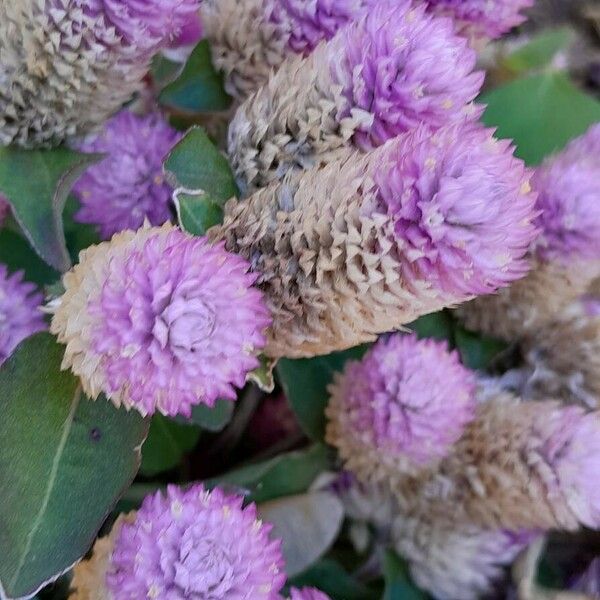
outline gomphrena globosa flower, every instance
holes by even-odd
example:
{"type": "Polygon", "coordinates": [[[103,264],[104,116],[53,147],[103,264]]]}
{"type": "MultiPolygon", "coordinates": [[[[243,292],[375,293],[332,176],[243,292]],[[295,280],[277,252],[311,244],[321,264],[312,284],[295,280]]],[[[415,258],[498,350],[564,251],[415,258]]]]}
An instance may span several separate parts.
{"type": "Polygon", "coordinates": [[[40,307],[43,301],[43,296],[37,290],[35,285],[23,280],[23,272],[19,271],[11,274],[5,265],[0,264],[0,365],[8,358],[20,342],[31,335],[46,329],[44,319],[40,307]]]}
{"type": "Polygon", "coordinates": [[[210,43],[213,61],[217,69],[225,73],[225,87],[229,94],[241,101],[267,82],[271,73],[279,68],[288,56],[297,54],[307,55],[323,40],[331,39],[339,29],[355,18],[363,11],[369,0],[204,0],[201,7],[203,24],[206,36],[210,43]]]}
{"type": "Polygon", "coordinates": [[[259,520],[255,505],[243,506],[243,497],[225,494],[219,487],[209,491],[201,485],[193,485],[185,491],[171,484],[164,493],[159,492],[146,497],[139,511],[121,520],[110,535],[96,543],[92,560],[76,567],[73,585],[76,600],[84,600],[86,591],[103,576],[104,580],[100,598],[107,600],[171,599],[176,600],[203,598],[214,600],[280,600],[279,592],[285,581],[284,567],[279,540],[270,539],[272,526],[259,520]]]}
{"type": "Polygon", "coordinates": [[[330,597],[316,588],[310,588],[306,587],[301,589],[295,588],[291,588],[290,593],[290,600],[330,600],[330,597]]]}
{"type": "Polygon", "coordinates": [[[270,320],[259,291],[252,287],[256,276],[248,272],[249,265],[241,258],[225,251],[221,245],[211,246],[205,238],[194,238],[167,224],[161,228],[143,228],[136,232],[124,232],[81,253],[79,264],[63,278],[66,293],[52,305],[53,316],[51,329],[66,346],[63,368],[71,368],[81,379],[85,392],[94,399],[103,391],[117,406],[122,404],[145,415],[159,411],[166,415],[190,414],[192,406],[201,403],[212,406],[217,398],[236,399],[235,387],[244,386],[247,373],[259,365],[257,356],[265,341],[263,333],[270,320]]]}
{"type": "Polygon", "coordinates": [[[533,250],[534,264],[529,275],[494,297],[480,298],[461,308],[461,314],[469,328],[507,339],[516,338],[525,333],[535,331],[552,320],[573,301],[584,294],[591,283],[600,273],[600,150],[600,125],[595,125],[584,135],[571,142],[564,151],[550,158],[536,170],[532,179],[532,185],[538,194],[537,208],[540,212],[537,221],[541,234],[533,250]]]}
{"type": "Polygon", "coordinates": [[[153,0],[145,2],[133,0],[6,0],[0,4],[0,46],[3,50],[0,63],[0,145],[16,144],[27,147],[57,145],[65,140],[88,132],[102,123],[140,89],[142,79],[147,71],[153,54],[162,47],[166,47],[192,11],[198,10],[199,0],[153,0]]]}
{"type": "Polygon", "coordinates": [[[296,57],[288,59],[260,90],[239,107],[230,125],[228,145],[231,162],[242,189],[250,191],[280,178],[290,169],[303,168],[329,161],[335,154],[346,153],[349,143],[363,150],[369,150],[424,123],[433,128],[475,117],[480,113],[472,104],[482,85],[483,74],[474,71],[476,56],[465,39],[455,33],[450,19],[437,18],[427,14],[422,6],[413,7],[409,0],[382,0],[342,30],[329,42],[321,45],[306,58],[296,57]]]}
{"type": "Polygon", "coordinates": [[[423,0],[428,6],[428,10],[435,14],[451,16],[457,23],[462,32],[476,39],[485,38],[495,39],[500,37],[514,27],[524,22],[526,18],[523,14],[523,10],[533,5],[534,0],[423,0]]]}
{"type": "Polygon", "coordinates": [[[433,134],[425,127],[400,137],[369,153],[352,153],[323,167],[288,176],[238,203],[232,201],[226,206],[224,224],[208,232],[213,239],[225,239],[229,250],[240,254],[252,263],[274,318],[267,351],[271,356],[309,356],[351,347],[374,339],[378,333],[391,331],[421,315],[503,287],[527,273],[528,263],[523,258],[537,231],[533,223],[535,197],[530,191],[527,171],[521,161],[514,158],[509,142],[494,139],[490,131],[470,123],[448,126],[433,134]]]}
{"type": "Polygon", "coordinates": [[[114,234],[126,229],[138,230],[147,220],[151,225],[161,225],[170,220],[172,188],[165,180],[162,164],[165,157],[181,136],[157,113],[141,116],[124,109],[110,120],[98,134],[92,134],[76,146],[80,151],[88,153],[102,153],[108,155],[102,161],[90,167],[73,187],[82,207],[74,217],[78,222],[94,224],[103,238],[108,239],[114,234]]]}
{"type": "Polygon", "coordinates": [[[413,335],[394,334],[387,339],[381,339],[362,360],[349,362],[343,373],[337,373],[329,389],[330,399],[326,412],[328,419],[326,440],[336,448],[347,469],[366,482],[384,482],[428,467],[444,457],[463,432],[465,425],[475,417],[475,376],[459,362],[458,352],[449,352],[445,343],[429,340],[419,340],[413,335]]]}

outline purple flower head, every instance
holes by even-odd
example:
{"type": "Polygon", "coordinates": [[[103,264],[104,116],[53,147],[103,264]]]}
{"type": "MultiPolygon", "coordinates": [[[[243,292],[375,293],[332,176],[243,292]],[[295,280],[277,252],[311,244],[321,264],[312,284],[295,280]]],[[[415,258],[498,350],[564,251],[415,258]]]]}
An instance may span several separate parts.
{"type": "Polygon", "coordinates": [[[0,264],[0,365],[6,360],[21,341],[35,333],[45,330],[46,326],[41,312],[39,308],[43,300],[42,294],[38,292],[33,284],[23,281],[23,272],[9,273],[5,265],[0,264]]]}
{"type": "Polygon", "coordinates": [[[145,47],[151,49],[156,49],[167,46],[181,35],[190,22],[197,18],[200,7],[200,0],[102,0],[104,13],[117,30],[129,43],[137,47],[145,47]]]}
{"type": "Polygon", "coordinates": [[[323,40],[330,40],[345,25],[359,16],[370,0],[276,0],[270,3],[270,20],[277,24],[288,33],[288,46],[295,53],[307,55],[323,40]]]}
{"type": "Polygon", "coordinates": [[[531,182],[538,193],[538,207],[541,212],[538,221],[542,233],[538,242],[537,252],[544,260],[558,260],[564,263],[574,259],[597,259],[600,254],[600,124],[592,126],[583,136],[571,142],[564,151],[549,159],[536,171],[531,182]]]}
{"type": "Polygon", "coordinates": [[[537,234],[534,209],[535,197],[529,186],[529,174],[522,161],[515,158],[509,141],[494,139],[492,131],[473,124],[446,127],[433,134],[422,128],[389,144],[380,150],[384,156],[375,177],[382,206],[395,220],[395,230],[403,261],[403,277],[406,281],[425,280],[454,297],[463,298],[492,292],[523,276],[528,271],[527,250],[537,234]]]}
{"type": "Polygon", "coordinates": [[[461,28],[472,33],[477,37],[487,37],[493,39],[497,38],[527,19],[522,14],[523,10],[533,5],[534,0],[425,0],[430,11],[436,14],[447,15],[453,17],[461,28]]]}
{"type": "Polygon", "coordinates": [[[333,80],[342,86],[343,101],[340,117],[365,115],[365,126],[355,136],[355,143],[364,150],[379,146],[387,140],[412,129],[423,123],[436,129],[449,123],[477,117],[480,111],[471,104],[480,91],[484,76],[482,72],[474,72],[477,54],[469,46],[467,40],[456,34],[450,19],[436,18],[426,13],[423,6],[412,7],[410,0],[385,0],[373,6],[356,23],[345,28],[331,42],[330,65],[333,80]]]}
{"type": "Polygon", "coordinates": [[[146,220],[153,225],[161,225],[171,219],[170,207],[172,188],[165,180],[162,166],[164,158],[182,135],[175,130],[157,113],[141,117],[124,109],[108,122],[101,133],[93,136],[79,144],[78,149],[88,153],[105,153],[107,157],[89,168],[77,182],[74,190],[82,205],[76,216],[76,221],[96,225],[102,238],[108,239],[114,234],[126,229],[137,230],[146,220]]]}
{"type": "Polygon", "coordinates": [[[306,587],[301,589],[295,588],[290,588],[290,600],[330,600],[329,596],[319,590],[315,588],[310,588],[306,587]]]}
{"type": "Polygon", "coordinates": [[[164,495],[160,492],[146,497],[133,523],[124,523],[115,542],[107,575],[107,585],[115,600],[148,599],[181,600],[203,599],[210,600],[278,600],[280,591],[285,581],[280,541],[268,538],[273,526],[260,522],[254,504],[243,508],[243,497],[225,495],[218,487],[209,492],[201,485],[195,485],[185,491],[171,484],[164,495]]]}
{"type": "Polygon", "coordinates": [[[0,225],[1,227],[4,221],[7,217],[10,212],[10,206],[8,202],[5,197],[3,197],[0,193],[0,225]]]}
{"type": "Polygon", "coordinates": [[[444,456],[463,432],[464,426],[475,417],[474,375],[461,364],[457,353],[448,351],[446,344],[432,340],[419,340],[414,336],[395,334],[386,339],[380,339],[360,362],[350,362],[332,388],[332,399],[327,414],[334,423],[342,444],[359,444],[368,452],[381,457],[381,461],[393,461],[406,458],[412,464],[423,467],[444,456]]]}

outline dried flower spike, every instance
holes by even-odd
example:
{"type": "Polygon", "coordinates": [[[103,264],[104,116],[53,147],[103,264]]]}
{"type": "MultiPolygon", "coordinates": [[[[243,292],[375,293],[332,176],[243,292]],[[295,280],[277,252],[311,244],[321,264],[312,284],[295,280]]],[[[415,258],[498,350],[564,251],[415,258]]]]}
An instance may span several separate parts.
{"type": "Polygon", "coordinates": [[[5,265],[0,264],[0,365],[9,357],[20,342],[35,333],[44,331],[46,327],[40,307],[43,300],[42,294],[38,292],[33,284],[23,281],[23,272],[9,273],[5,265]]]}
{"type": "Polygon", "coordinates": [[[349,142],[362,150],[371,149],[422,124],[435,128],[477,116],[480,112],[471,104],[481,88],[484,74],[474,71],[476,56],[465,40],[454,32],[451,20],[432,17],[424,12],[423,6],[413,8],[409,0],[386,0],[373,7],[359,19],[342,30],[329,42],[321,45],[307,58],[296,57],[287,60],[260,90],[239,107],[229,128],[229,156],[242,189],[249,192],[283,176],[289,169],[309,167],[330,161],[336,153],[346,153],[349,142]]]}
{"type": "Polygon", "coordinates": [[[97,127],[124,104],[140,87],[153,53],[168,45],[192,10],[198,10],[198,0],[153,0],[141,3],[136,0],[4,0],[0,5],[0,46],[3,50],[0,64],[0,145],[16,144],[27,147],[58,145],[65,140],[84,134],[97,127]]]}
{"type": "Polygon", "coordinates": [[[463,432],[465,425],[475,417],[475,383],[473,374],[461,365],[457,353],[448,351],[446,344],[432,340],[417,340],[415,336],[396,334],[377,343],[362,360],[348,363],[343,374],[337,374],[329,390],[330,400],[326,412],[328,419],[326,438],[328,443],[337,448],[346,468],[357,475],[361,481],[373,483],[385,482],[431,466],[444,457],[463,432]]]}
{"type": "Polygon", "coordinates": [[[307,55],[323,40],[330,40],[341,27],[360,15],[370,0],[205,0],[202,4],[202,18],[207,38],[210,42],[213,60],[216,67],[225,74],[225,87],[229,94],[241,102],[267,82],[271,73],[279,68],[286,58],[296,54],[307,55]]]}
{"type": "Polygon", "coordinates": [[[65,293],[52,308],[54,312],[51,329],[66,346],[63,368],[71,368],[81,379],[85,392],[95,399],[102,391],[116,404],[134,408],[144,415],[158,411],[167,415],[189,415],[193,405],[201,403],[212,406],[217,398],[236,399],[235,387],[244,386],[247,373],[258,366],[257,355],[264,344],[263,332],[270,320],[259,291],[251,287],[256,277],[248,273],[248,264],[240,257],[227,253],[221,245],[212,246],[203,238],[193,238],[166,224],[161,228],[149,228],[118,234],[110,241],[89,248],[80,254],[80,263],[63,278],[65,293]]]}
{"type": "Polygon", "coordinates": [[[225,239],[228,250],[239,253],[252,263],[275,320],[269,335],[268,353],[272,356],[309,356],[351,347],[374,339],[377,334],[397,328],[421,315],[509,284],[526,273],[528,266],[523,257],[536,234],[533,208],[535,197],[530,192],[523,163],[514,158],[508,142],[495,140],[489,131],[472,124],[445,128],[432,135],[426,127],[398,138],[365,155],[354,153],[343,159],[269,186],[243,202],[227,204],[224,224],[208,232],[213,239],[225,239]]]}
{"type": "Polygon", "coordinates": [[[89,153],[103,153],[107,155],[101,162],[90,167],[75,185],[74,191],[82,204],[75,218],[78,222],[96,225],[103,239],[108,239],[114,234],[126,229],[137,230],[147,221],[152,225],[161,225],[170,220],[172,187],[165,181],[162,165],[164,158],[181,136],[158,113],[140,117],[124,109],[108,122],[100,133],[90,136],[76,146],[79,150],[89,153]]]}

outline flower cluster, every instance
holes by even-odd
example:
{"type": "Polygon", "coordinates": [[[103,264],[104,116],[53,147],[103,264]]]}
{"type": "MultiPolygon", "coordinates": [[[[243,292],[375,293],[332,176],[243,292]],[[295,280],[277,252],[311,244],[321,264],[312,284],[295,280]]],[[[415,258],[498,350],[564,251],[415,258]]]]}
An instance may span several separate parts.
{"type": "Polygon", "coordinates": [[[193,238],[167,225],[161,228],[144,228],[138,231],[118,234],[110,241],[89,248],[81,254],[79,264],[64,277],[65,294],[55,303],[51,329],[66,346],[64,365],[70,367],[81,379],[86,393],[94,398],[102,391],[116,404],[134,408],[144,415],[158,411],[170,415],[180,414],[189,415],[193,405],[203,403],[212,406],[217,398],[235,399],[234,386],[244,386],[247,373],[258,366],[257,354],[264,344],[263,332],[270,321],[260,293],[251,287],[256,277],[248,273],[249,265],[241,258],[226,252],[221,245],[210,246],[204,238],[193,238]]]}
{"type": "Polygon", "coordinates": [[[171,203],[172,188],[165,180],[162,166],[164,158],[181,136],[158,113],[139,116],[124,109],[109,121],[100,133],[90,136],[77,145],[78,149],[88,153],[100,153],[108,155],[102,161],[88,169],[75,185],[74,190],[82,207],[76,215],[77,222],[95,224],[104,240],[125,229],[137,230],[147,221],[152,225],[161,225],[171,219],[171,203]]]}

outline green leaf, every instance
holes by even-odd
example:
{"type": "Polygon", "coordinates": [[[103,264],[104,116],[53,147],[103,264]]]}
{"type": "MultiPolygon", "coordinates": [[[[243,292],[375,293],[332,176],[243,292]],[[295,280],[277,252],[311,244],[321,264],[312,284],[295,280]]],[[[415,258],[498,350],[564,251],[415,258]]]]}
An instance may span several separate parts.
{"type": "Polygon", "coordinates": [[[537,165],[548,155],[563,148],[568,141],[582,134],[593,124],[600,121],[600,102],[578,89],[568,78],[566,74],[559,72],[549,72],[519,79],[498,88],[483,96],[480,100],[488,105],[483,117],[486,124],[490,126],[498,126],[497,135],[502,138],[514,139],[517,147],[516,154],[530,165],[537,165]]]}
{"type": "Polygon", "coordinates": [[[169,108],[184,112],[193,113],[214,112],[226,110],[231,104],[232,100],[224,90],[224,80],[223,75],[215,70],[212,64],[209,44],[207,40],[202,40],[193,50],[180,75],[163,89],[159,96],[159,102],[169,108]]]}
{"type": "MultiPolygon", "coordinates": [[[[214,432],[221,431],[229,422],[233,413],[234,407],[234,402],[227,400],[218,400],[212,408],[202,404],[193,407],[191,418],[188,422],[192,423],[199,426],[203,429],[214,432]]],[[[186,422],[183,418],[179,422],[186,422]]]]}
{"type": "Polygon", "coordinates": [[[328,492],[321,491],[293,496],[288,496],[258,505],[259,516],[266,522],[273,524],[273,537],[282,539],[282,549],[285,560],[287,576],[291,577],[303,571],[318,560],[330,547],[338,536],[344,518],[344,510],[339,498],[328,492]]]}
{"type": "Polygon", "coordinates": [[[416,333],[419,338],[432,338],[452,342],[454,333],[454,322],[447,310],[437,312],[425,315],[407,326],[416,333]]]}
{"type": "Polygon", "coordinates": [[[529,70],[540,69],[549,65],[552,61],[558,52],[566,48],[572,43],[574,36],[574,31],[569,27],[563,27],[546,30],[535,36],[530,42],[513,52],[503,60],[504,66],[517,73],[521,73],[529,70]]]}
{"type": "Polygon", "coordinates": [[[140,447],[147,434],[148,424],[137,413],[118,410],[103,397],[94,402],[84,397],[77,379],[69,372],[60,370],[64,349],[46,332],[27,339],[0,369],[0,480],[2,484],[0,505],[0,597],[11,598],[29,597],[69,568],[87,552],[102,524],[119,497],[132,481],[140,463],[140,447]]]}
{"type": "Polygon", "coordinates": [[[147,439],[142,450],[142,463],[139,471],[146,476],[152,476],[171,469],[177,466],[184,455],[195,447],[201,435],[200,429],[193,425],[185,425],[169,419],[157,413],[152,419],[147,439]]]}
{"type": "Polygon", "coordinates": [[[168,155],[164,164],[164,168],[167,179],[174,189],[183,188],[179,193],[194,194],[203,192],[214,202],[221,206],[229,199],[237,195],[237,188],[232,171],[225,157],[221,154],[201,128],[197,127],[192,127],[168,155]]]}
{"type": "Polygon", "coordinates": [[[275,382],[273,372],[277,361],[264,355],[260,355],[259,358],[260,362],[260,366],[248,374],[247,380],[253,383],[255,383],[260,390],[266,393],[272,393],[275,387],[275,382]]]}
{"type": "Polygon", "coordinates": [[[427,596],[421,591],[411,582],[406,565],[393,551],[386,551],[384,559],[384,574],[386,583],[385,592],[383,600],[426,600],[427,596]]]}
{"type": "Polygon", "coordinates": [[[64,229],[67,246],[70,255],[74,262],[78,262],[79,253],[84,249],[92,245],[100,243],[102,241],[96,229],[93,225],[75,222],[75,215],[80,207],[79,201],[71,194],[67,200],[63,214],[64,229]]]}
{"type": "Polygon", "coordinates": [[[487,369],[496,357],[507,349],[508,345],[501,340],[473,333],[457,325],[455,332],[455,337],[456,345],[460,353],[463,364],[474,370],[483,370],[487,369]]]}
{"type": "Polygon", "coordinates": [[[182,229],[196,236],[203,236],[209,228],[222,222],[223,216],[223,211],[222,207],[204,192],[187,193],[180,188],[174,194],[174,202],[176,209],[178,221],[182,229]]]}
{"type": "Polygon", "coordinates": [[[12,147],[0,148],[0,190],[8,199],[13,209],[13,214],[34,249],[49,265],[60,271],[67,271],[71,264],[65,241],[62,222],[62,213],[67,197],[72,185],[88,166],[100,160],[101,156],[90,154],[86,155],[64,148],[57,148],[50,150],[28,150],[12,147]]]}
{"type": "Polygon", "coordinates": [[[299,359],[295,360],[283,359],[278,362],[276,369],[278,378],[303,430],[313,440],[320,441],[324,439],[326,421],[324,411],[329,399],[327,388],[332,379],[335,372],[342,370],[346,361],[350,359],[360,359],[366,350],[366,346],[360,346],[346,351],[309,359],[299,359]]]}
{"type": "Polygon", "coordinates": [[[179,62],[171,60],[166,57],[162,54],[158,54],[153,57],[151,68],[151,73],[155,87],[162,88],[176,79],[180,74],[183,69],[183,65],[179,62]]]}
{"type": "Polygon", "coordinates": [[[206,482],[209,486],[228,484],[248,490],[250,499],[258,503],[282,497],[301,493],[307,490],[319,474],[331,467],[330,453],[327,447],[317,443],[309,449],[282,454],[272,459],[240,468],[206,482]]]}

